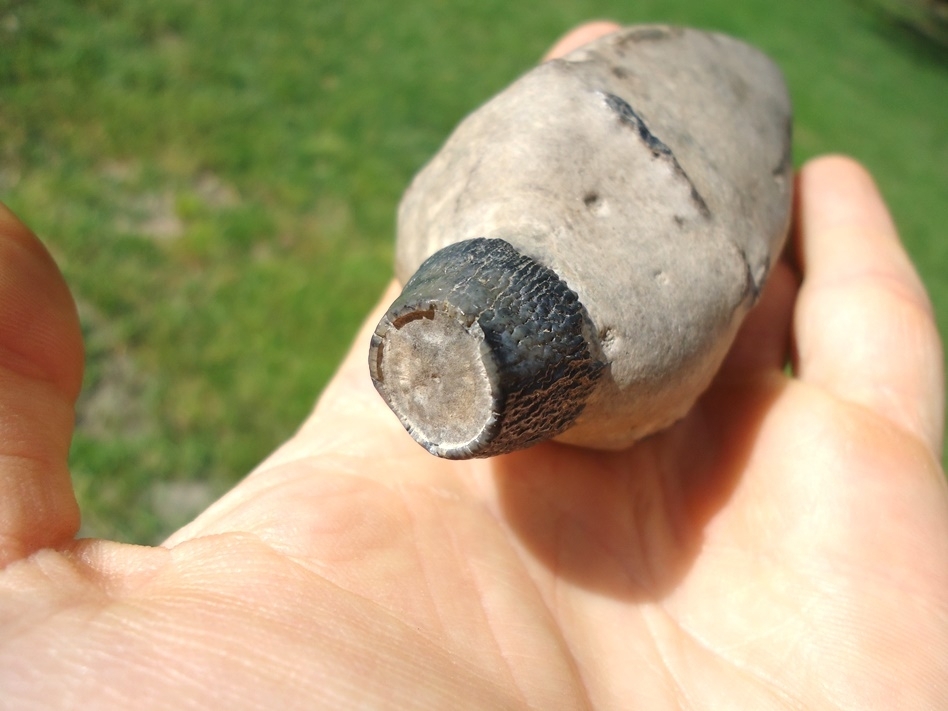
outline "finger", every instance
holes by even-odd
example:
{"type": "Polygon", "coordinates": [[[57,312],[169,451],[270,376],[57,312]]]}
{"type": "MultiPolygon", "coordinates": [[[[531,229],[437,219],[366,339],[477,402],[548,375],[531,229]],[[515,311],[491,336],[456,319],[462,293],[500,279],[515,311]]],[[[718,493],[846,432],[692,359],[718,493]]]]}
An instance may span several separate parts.
{"type": "Polygon", "coordinates": [[[575,28],[559,39],[554,45],[544,56],[544,61],[560,57],[594,40],[620,29],[620,25],[609,21],[592,21],[575,28]]]}
{"type": "Polygon", "coordinates": [[[941,347],[930,303],[920,279],[899,240],[895,226],[871,177],[858,163],[844,157],[826,157],[807,164],[799,174],[799,202],[796,244],[803,277],[794,323],[798,378],[817,385],[838,397],[870,409],[925,441],[936,454],[940,452],[943,423],[943,380],[941,347]]]}
{"type": "Polygon", "coordinates": [[[82,380],[82,354],[81,333],[75,306],[57,267],[39,240],[8,210],[0,204],[0,566],[40,549],[69,540],[78,529],[79,515],[67,467],[67,455],[73,427],[74,405],[82,380]]]}

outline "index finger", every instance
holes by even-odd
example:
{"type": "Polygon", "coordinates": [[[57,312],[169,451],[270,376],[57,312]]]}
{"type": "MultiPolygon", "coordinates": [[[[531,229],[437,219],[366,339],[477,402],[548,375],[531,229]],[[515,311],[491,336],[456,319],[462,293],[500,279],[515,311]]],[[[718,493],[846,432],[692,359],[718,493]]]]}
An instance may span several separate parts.
{"type": "Polygon", "coordinates": [[[798,378],[820,386],[843,400],[864,406],[925,441],[937,455],[941,451],[943,427],[944,389],[941,345],[928,296],[898,236],[894,224],[870,174],[859,164],[844,157],[826,157],[810,162],[800,171],[798,197],[797,251],[804,277],[796,308],[794,328],[798,378]]]}

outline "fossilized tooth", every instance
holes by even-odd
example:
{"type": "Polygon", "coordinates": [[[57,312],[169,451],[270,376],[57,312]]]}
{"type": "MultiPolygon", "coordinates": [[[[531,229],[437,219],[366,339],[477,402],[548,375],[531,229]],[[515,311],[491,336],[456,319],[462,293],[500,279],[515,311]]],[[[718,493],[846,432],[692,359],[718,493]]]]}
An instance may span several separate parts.
{"type": "Polygon", "coordinates": [[[664,25],[626,28],[559,59],[540,65],[464,120],[407,190],[399,208],[396,272],[405,289],[375,329],[368,362],[375,387],[415,439],[433,454],[450,458],[489,456],[519,449],[548,438],[596,448],[618,449],[681,418],[709,385],[745,315],[757,299],[788,231],[791,201],[790,103],[780,70],[760,51],[723,35],[664,25]]]}

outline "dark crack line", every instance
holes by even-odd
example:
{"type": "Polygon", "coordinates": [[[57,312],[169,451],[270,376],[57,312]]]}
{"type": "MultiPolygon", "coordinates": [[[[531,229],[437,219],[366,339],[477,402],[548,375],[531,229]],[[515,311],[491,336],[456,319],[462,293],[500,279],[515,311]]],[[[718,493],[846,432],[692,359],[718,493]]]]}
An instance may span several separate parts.
{"type": "Polygon", "coordinates": [[[606,92],[596,92],[602,95],[608,108],[615,112],[622,124],[633,129],[656,158],[669,162],[675,173],[683,179],[689,186],[691,199],[696,205],[699,211],[705,218],[710,217],[710,211],[705,201],[698,191],[690,178],[681,166],[670,147],[652,133],[644,121],[625,100],[613,94],[606,92]]]}

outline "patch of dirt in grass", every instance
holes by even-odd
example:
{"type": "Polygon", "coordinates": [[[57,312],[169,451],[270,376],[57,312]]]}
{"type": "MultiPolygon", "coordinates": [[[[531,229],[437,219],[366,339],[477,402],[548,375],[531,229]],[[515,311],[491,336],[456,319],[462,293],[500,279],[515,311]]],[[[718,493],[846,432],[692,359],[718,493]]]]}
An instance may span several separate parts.
{"type": "Polygon", "coordinates": [[[134,233],[160,241],[168,241],[181,237],[184,233],[184,223],[177,214],[175,196],[170,190],[154,193],[147,193],[133,198],[128,206],[129,210],[127,214],[116,216],[116,227],[120,232],[134,233]]]}
{"type": "Polygon", "coordinates": [[[195,192],[207,206],[214,208],[227,208],[236,206],[240,201],[240,197],[236,190],[222,181],[215,174],[205,171],[196,179],[194,187],[195,192]]]}
{"type": "Polygon", "coordinates": [[[86,360],[87,376],[76,407],[76,428],[92,438],[140,438],[154,431],[145,402],[147,391],[147,380],[104,317],[89,303],[78,299],[78,306],[86,347],[86,360]]]}
{"type": "Polygon", "coordinates": [[[127,193],[120,210],[114,219],[115,228],[120,232],[135,234],[161,242],[171,241],[185,235],[187,215],[181,216],[181,199],[192,208],[195,201],[201,208],[213,211],[224,210],[237,206],[241,201],[237,190],[209,171],[204,171],[194,178],[189,189],[185,188],[180,195],[172,188],[139,192],[134,184],[140,179],[141,168],[132,162],[110,161],[100,167],[101,175],[116,184],[121,191],[127,193]]]}
{"type": "Polygon", "coordinates": [[[0,168],[0,192],[6,192],[11,190],[19,184],[21,177],[21,173],[18,167],[5,165],[0,168]]]}

